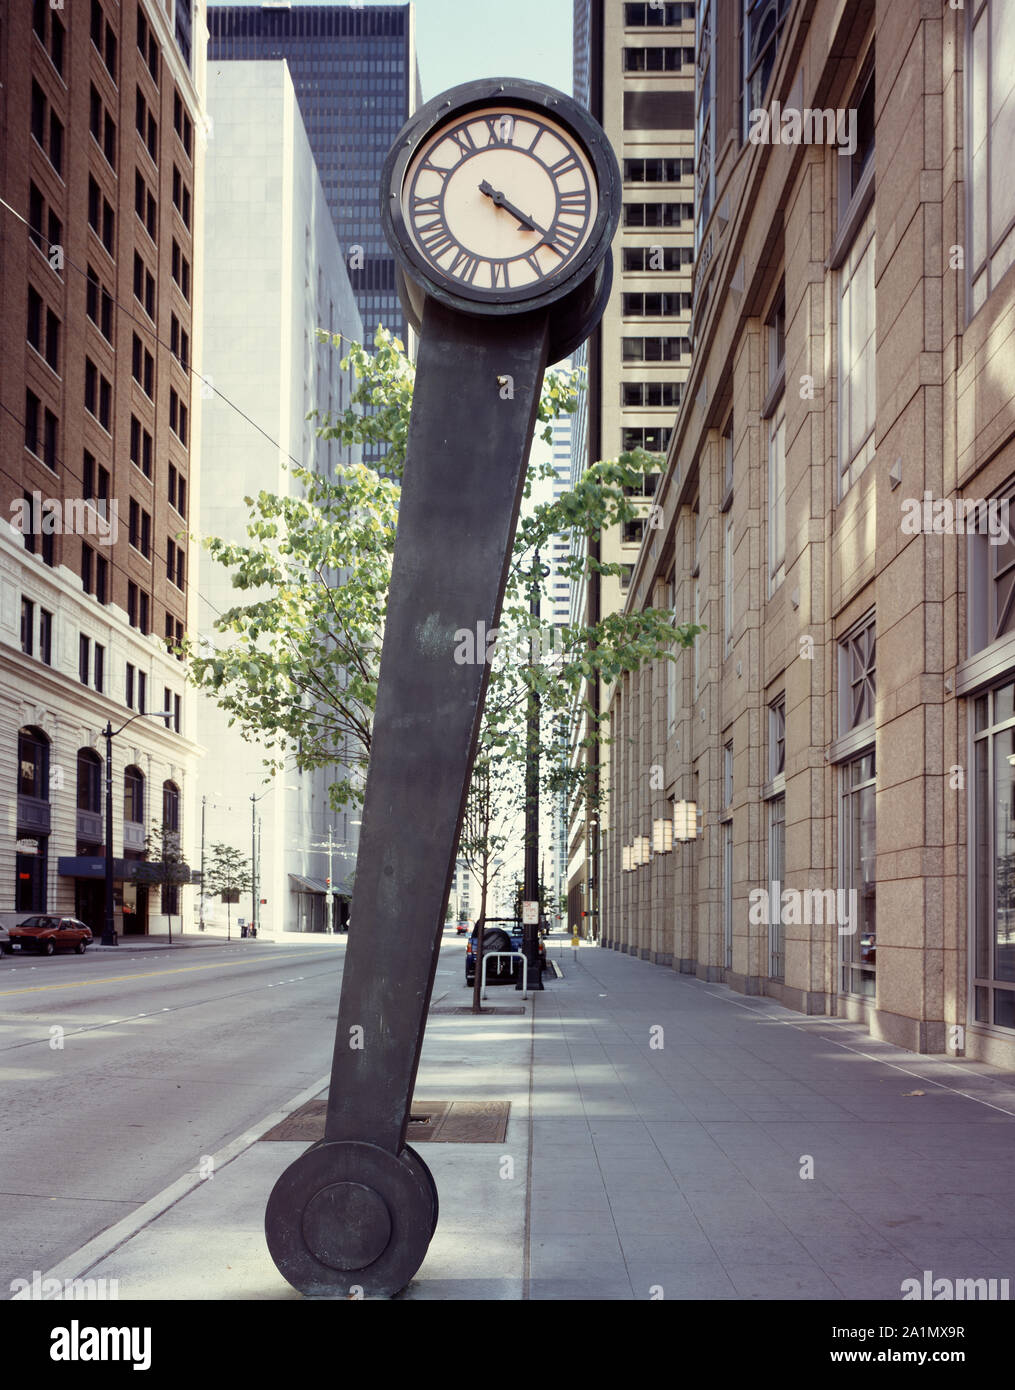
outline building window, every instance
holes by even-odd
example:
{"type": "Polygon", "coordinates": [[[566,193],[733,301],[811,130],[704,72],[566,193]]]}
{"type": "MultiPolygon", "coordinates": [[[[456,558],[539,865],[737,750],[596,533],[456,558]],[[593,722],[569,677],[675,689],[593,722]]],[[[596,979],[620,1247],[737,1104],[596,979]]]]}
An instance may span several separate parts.
{"type": "Polygon", "coordinates": [[[127,663],[125,670],[125,703],[127,707],[133,709],[134,705],[135,677],[135,668],[131,663],[127,663]]]}
{"type": "Polygon", "coordinates": [[[876,630],[874,617],[871,617],[839,643],[839,734],[844,734],[858,727],[874,717],[876,689],[876,630]]]}
{"type": "Polygon", "coordinates": [[[90,656],[91,640],[86,636],[80,633],[79,638],[79,679],[82,684],[89,685],[91,663],[90,656]]]}
{"type": "Polygon", "coordinates": [[[127,608],[129,622],[132,627],[137,627],[138,603],[138,589],[136,584],[132,581],[128,581],[128,591],[127,608]]]}
{"type": "Polygon", "coordinates": [[[651,452],[662,453],[666,451],[672,434],[672,428],[668,426],[639,426],[622,428],[622,451],[626,452],[641,449],[651,452]]]}
{"type": "Polygon", "coordinates": [[[1011,925],[1015,917],[1015,740],[1015,686],[1010,679],[1001,686],[976,697],[973,706],[974,743],[973,817],[975,850],[970,853],[970,863],[975,865],[971,949],[972,965],[972,1017],[977,1023],[1015,1030],[1015,949],[1011,925]]]}
{"type": "Polygon", "coordinates": [[[769,419],[768,464],[768,550],[769,594],[773,594],[785,579],[786,517],[785,402],[781,399],[774,415],[769,419]]]}
{"type": "Polygon", "coordinates": [[[108,601],[108,561],[103,557],[97,555],[95,563],[96,567],[95,578],[95,597],[99,603],[105,605],[108,601]]]}
{"type": "Polygon", "coordinates": [[[95,642],[93,661],[93,681],[94,687],[99,693],[104,693],[104,668],[105,648],[101,645],[95,642]]]}
{"type": "Polygon", "coordinates": [[[967,137],[966,141],[967,225],[972,238],[969,255],[970,315],[975,314],[1015,260],[1015,181],[1011,178],[1012,142],[1015,135],[1015,67],[1011,53],[1011,12],[1006,0],[967,0],[966,70],[967,74],[967,137]]]}
{"type": "Polygon", "coordinates": [[[724,515],[723,542],[723,604],[724,648],[726,656],[732,651],[734,628],[734,588],[735,578],[734,555],[734,525],[731,507],[724,515]]]}
{"type": "Polygon", "coordinates": [[[139,713],[144,714],[147,712],[147,674],[139,670],[137,673],[137,705],[139,713]]]}
{"type": "Polygon", "coordinates": [[[693,248],[687,247],[638,246],[622,248],[622,266],[624,271],[637,273],[678,272],[683,268],[692,264],[694,255],[693,248]]]}
{"type": "Polygon", "coordinates": [[[39,657],[44,664],[52,665],[52,644],[53,614],[45,609],[40,609],[39,620],[39,657]]]}
{"type": "Polygon", "coordinates": [[[746,140],[751,110],[762,108],[775,63],[784,22],[790,7],[790,0],[743,0],[743,71],[744,77],[742,139],[746,140]]]}
{"type": "Polygon", "coordinates": [[[144,776],[137,767],[129,766],[124,773],[124,821],[136,824],[144,824],[144,776]]]}
{"type": "Polygon", "coordinates": [[[733,822],[729,820],[721,824],[722,862],[723,951],[723,963],[727,970],[732,969],[733,961],[733,822]]]}
{"type": "Polygon", "coordinates": [[[31,390],[26,390],[25,429],[25,447],[38,457],[39,451],[41,401],[31,390]]]}
{"type": "Polygon", "coordinates": [[[94,587],[94,553],[91,547],[82,541],[81,569],[82,585],[83,593],[92,594],[94,587]]]}
{"type": "Polygon", "coordinates": [[[30,656],[34,655],[34,603],[26,598],[21,599],[21,614],[20,637],[21,649],[24,654],[30,656]]]}
{"type": "Polygon", "coordinates": [[[624,363],[679,361],[683,354],[690,352],[690,340],[685,337],[655,337],[649,338],[624,336],[622,340],[622,359],[624,363]]]}
{"type": "Polygon", "coordinates": [[[670,157],[660,158],[631,158],[623,160],[623,178],[625,183],[669,183],[678,182],[685,178],[693,177],[694,169],[694,159],[670,157]]]}
{"type": "Polygon", "coordinates": [[[42,731],[33,727],[27,727],[19,730],[18,741],[19,772],[18,777],[18,795],[49,801],[49,741],[42,731]]]}
{"type": "Polygon", "coordinates": [[[628,72],[679,72],[683,67],[692,65],[694,61],[694,49],[689,47],[668,46],[666,47],[624,47],[623,52],[623,71],[628,72]]]}
{"type": "Polygon", "coordinates": [[[169,780],[163,783],[163,804],[162,821],[164,830],[170,832],[178,834],[180,830],[180,795],[178,787],[169,780]]]}
{"type": "Polygon", "coordinates": [[[876,396],[875,362],[875,219],[872,205],[842,265],[839,286],[838,363],[838,397],[840,496],[845,493],[873,458],[876,396]]]}
{"type": "Polygon", "coordinates": [[[661,407],[678,408],[682,398],[682,383],[674,382],[621,382],[621,406],[648,408],[661,407]]]}
{"type": "Polygon", "coordinates": [[[768,707],[768,780],[772,781],[785,771],[785,695],[781,697],[768,707]]]}
{"type": "Polygon", "coordinates": [[[675,292],[639,293],[626,293],[622,295],[622,314],[626,317],[674,317],[691,311],[691,297],[689,293],[675,292]]]}
{"type": "Polygon", "coordinates": [[[101,784],[102,762],[98,754],[90,749],[80,749],[77,755],[77,810],[97,814],[101,813],[101,784]]]}
{"type": "Polygon", "coordinates": [[[840,816],[841,846],[841,885],[850,904],[850,921],[840,924],[841,989],[845,993],[873,997],[875,993],[876,954],[876,805],[875,754],[871,750],[845,764],[841,769],[842,785],[840,816]]]}
{"type": "Polygon", "coordinates": [[[781,907],[781,895],[785,869],[785,796],[777,796],[767,802],[768,834],[769,924],[769,974],[772,979],[781,980],[785,979],[785,926],[782,920],[781,907]]]}
{"type": "Polygon", "coordinates": [[[673,228],[693,219],[693,204],[678,202],[654,203],[632,203],[624,202],[623,207],[623,226],[637,228],[673,228]]]}
{"type": "Polygon", "coordinates": [[[734,746],[732,740],[727,740],[723,746],[722,787],[722,807],[724,811],[732,808],[734,788],[734,746]]]}
{"type": "MultiPolygon", "coordinates": [[[[987,534],[981,523],[977,520],[977,532],[967,537],[968,553],[968,570],[969,614],[967,655],[971,656],[1015,631],[1015,540],[1003,528],[997,536],[987,534]]],[[[997,505],[999,517],[1013,505],[1010,484],[1000,490],[1000,496],[989,500],[997,505]]],[[[966,529],[973,524],[971,518],[966,529]]]]}

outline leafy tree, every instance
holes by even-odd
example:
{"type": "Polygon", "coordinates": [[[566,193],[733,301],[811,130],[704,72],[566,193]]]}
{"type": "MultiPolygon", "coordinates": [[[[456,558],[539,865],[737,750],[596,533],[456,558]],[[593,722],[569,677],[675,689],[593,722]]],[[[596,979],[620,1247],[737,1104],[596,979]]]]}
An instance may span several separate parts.
{"type": "Polygon", "coordinates": [[[231,939],[231,905],[239,900],[239,895],[252,890],[252,878],[250,870],[250,860],[238,850],[221,842],[215,842],[210,849],[210,858],[206,868],[205,885],[209,892],[220,894],[223,901],[227,906],[227,939],[231,939]]]}
{"type": "Polygon", "coordinates": [[[489,753],[481,751],[474,764],[457,853],[466,863],[479,884],[480,895],[475,958],[475,973],[472,1009],[474,1013],[482,1012],[480,1000],[483,947],[488,900],[494,883],[504,867],[509,838],[506,828],[509,813],[518,803],[518,789],[510,768],[500,777],[489,753]]]}
{"type": "MultiPolygon", "coordinates": [[[[380,469],[346,463],[329,476],[293,466],[301,495],[246,498],[252,513],[246,546],[214,538],[204,542],[214,557],[231,570],[233,587],[246,597],[214,624],[226,641],[218,650],[187,644],[192,680],[216,699],[247,737],[267,748],[266,767],[278,771],[289,758],[299,769],[331,768],[330,800],[334,809],[361,803],[369,754],[381,640],[397,518],[400,476],[404,467],[414,373],[400,342],[378,327],[373,354],[334,335],[335,350],[348,349],[341,366],[353,369],[358,382],[349,407],[335,418],[319,417],[318,435],[344,445],[387,445],[380,469]]],[[[530,612],[532,554],[561,532],[581,540],[562,572],[580,583],[591,571],[618,575],[622,566],[597,560],[586,545],[608,527],[639,517],[632,496],[643,491],[643,474],[660,468],[660,457],[636,450],[590,468],[573,491],[534,507],[518,526],[481,734],[482,746],[493,759],[524,762],[528,695],[537,693],[547,728],[556,728],[560,718],[585,713],[588,747],[604,739],[603,721],[582,693],[597,675],[608,681],[651,660],[670,660],[702,630],[661,608],[608,616],[596,624],[568,626],[548,652],[541,623],[530,612]],[[518,647],[536,646],[540,659],[517,661],[518,647]]],[[[553,418],[576,409],[578,380],[575,373],[551,371],[545,378],[537,414],[549,443],[553,418]]],[[[558,739],[551,738],[544,764],[546,790],[568,790],[585,772],[569,768],[558,739]]],[[[525,484],[528,497],[540,472],[531,467],[525,484]]]]}
{"type": "MultiPolygon", "coordinates": [[[[192,871],[182,855],[179,832],[168,830],[159,820],[153,820],[151,829],[146,836],[144,859],[133,864],[132,875],[134,882],[160,886],[162,893],[163,904],[178,897],[178,889],[193,882],[192,871]]],[[[172,911],[167,914],[169,929],[169,943],[172,944],[172,911]]]]}

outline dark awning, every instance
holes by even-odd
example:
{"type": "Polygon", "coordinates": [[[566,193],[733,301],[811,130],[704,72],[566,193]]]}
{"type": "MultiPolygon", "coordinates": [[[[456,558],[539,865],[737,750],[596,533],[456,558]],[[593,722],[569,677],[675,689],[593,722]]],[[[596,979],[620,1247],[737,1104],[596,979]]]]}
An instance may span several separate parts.
{"type": "MultiPolygon", "coordinates": [[[[58,876],[93,879],[103,879],[105,875],[105,858],[101,856],[58,857],[58,876]]],[[[159,882],[160,861],[148,861],[113,858],[113,880],[131,880],[139,882],[159,882]]],[[[181,879],[184,871],[190,874],[190,882],[200,882],[200,875],[181,864],[181,879]]]]}

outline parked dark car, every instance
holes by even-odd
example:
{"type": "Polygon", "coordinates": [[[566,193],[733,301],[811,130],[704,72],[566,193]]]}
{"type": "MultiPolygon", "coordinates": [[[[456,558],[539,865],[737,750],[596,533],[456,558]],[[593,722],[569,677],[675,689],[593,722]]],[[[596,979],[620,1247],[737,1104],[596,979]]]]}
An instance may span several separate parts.
{"type": "Polygon", "coordinates": [[[9,931],[9,951],[14,952],[34,952],[52,956],[57,949],[71,949],[82,955],[93,939],[91,929],[77,918],[46,915],[29,916],[9,931]]]}
{"type": "MultiPolygon", "coordinates": [[[[521,924],[509,922],[503,926],[487,923],[484,932],[484,954],[503,951],[523,951],[523,930],[521,924]]],[[[490,963],[487,968],[487,984],[520,983],[522,976],[521,961],[498,959],[490,963]]],[[[476,942],[479,927],[474,927],[467,943],[465,968],[466,984],[473,985],[475,978],[476,942]]],[[[547,962],[545,945],[541,939],[539,945],[540,960],[543,971],[547,970],[547,962]]]]}

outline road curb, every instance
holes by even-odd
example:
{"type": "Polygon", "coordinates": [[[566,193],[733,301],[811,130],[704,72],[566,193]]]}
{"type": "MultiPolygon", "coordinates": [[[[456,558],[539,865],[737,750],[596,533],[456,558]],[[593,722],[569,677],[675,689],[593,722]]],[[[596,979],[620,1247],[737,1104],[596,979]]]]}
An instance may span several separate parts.
{"type": "MultiPolygon", "coordinates": [[[[268,1131],[309,1100],[316,1098],[329,1085],[330,1075],[326,1075],[212,1156],[213,1178],[202,1177],[197,1171],[189,1172],[154,1196],[132,1213],[90,1240],[71,1255],[66,1257],[44,1273],[41,1280],[58,1280],[60,1293],[45,1297],[42,1301],[62,1299],[64,1282],[84,1277],[90,1270],[204,1183],[219,1175],[221,1170],[254,1144],[268,1131]]],[[[8,1301],[31,1301],[30,1291],[26,1290],[12,1296],[8,1301]]]]}

